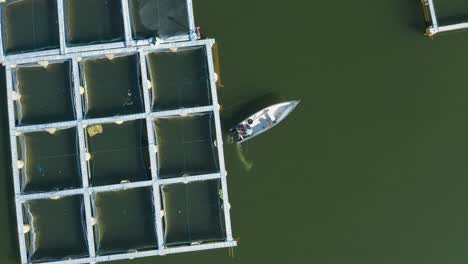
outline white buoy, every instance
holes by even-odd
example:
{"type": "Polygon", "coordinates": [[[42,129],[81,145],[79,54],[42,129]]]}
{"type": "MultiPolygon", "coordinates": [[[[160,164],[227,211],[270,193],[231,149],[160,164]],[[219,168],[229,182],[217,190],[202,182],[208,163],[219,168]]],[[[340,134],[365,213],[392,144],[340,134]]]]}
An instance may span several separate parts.
{"type": "Polygon", "coordinates": [[[24,224],[23,227],[23,233],[25,234],[31,231],[29,230],[31,229],[29,224],[24,224]]]}
{"type": "Polygon", "coordinates": [[[13,94],[13,100],[17,101],[21,99],[21,94],[17,93],[19,92],[13,91],[12,96],[13,94]]]}
{"type": "Polygon", "coordinates": [[[16,136],[21,136],[22,134],[22,132],[18,131],[14,134],[16,134],[16,136]]]}
{"type": "Polygon", "coordinates": [[[79,89],[80,94],[83,95],[85,92],[85,90],[83,86],[80,86],[79,89]]]}
{"type": "Polygon", "coordinates": [[[229,211],[231,208],[231,207],[230,203],[227,203],[226,207],[229,211]]]}
{"type": "Polygon", "coordinates": [[[96,218],[92,217],[91,218],[91,223],[93,226],[96,225],[97,221],[96,218]]]}
{"type": "Polygon", "coordinates": [[[220,104],[219,104],[217,105],[216,106],[216,110],[221,110],[221,108],[222,108],[220,104]]]}
{"type": "Polygon", "coordinates": [[[82,57],[77,57],[76,60],[78,62],[82,61],[82,57]]]}
{"type": "Polygon", "coordinates": [[[131,182],[128,180],[122,180],[120,183],[122,184],[129,183],[131,182]]]}
{"type": "Polygon", "coordinates": [[[11,68],[13,69],[17,67],[17,65],[15,64],[11,64],[10,67],[11,68]]]}
{"type": "Polygon", "coordinates": [[[39,61],[38,64],[45,68],[48,68],[46,67],[50,64],[49,63],[48,61],[39,61]]]}
{"type": "Polygon", "coordinates": [[[215,139],[213,143],[216,148],[217,146],[217,141],[215,139]]]}
{"type": "Polygon", "coordinates": [[[20,169],[24,168],[24,164],[25,166],[24,161],[20,160],[19,161],[18,159],[17,164],[18,169],[20,169]]]}
{"type": "Polygon", "coordinates": [[[91,154],[90,153],[86,153],[86,155],[85,156],[87,161],[89,161],[91,158],[91,154]]]}
{"type": "Polygon", "coordinates": [[[120,120],[116,121],[113,123],[120,125],[124,123],[124,121],[120,120]]]}
{"type": "Polygon", "coordinates": [[[181,112],[180,115],[181,117],[185,117],[189,114],[186,112],[181,112]]]}
{"type": "Polygon", "coordinates": [[[55,196],[51,196],[50,199],[53,200],[57,200],[61,198],[61,196],[57,196],[59,195],[55,196]]]}
{"type": "Polygon", "coordinates": [[[148,89],[151,89],[152,87],[152,82],[149,80],[147,80],[147,85],[148,89]]]}
{"type": "Polygon", "coordinates": [[[218,80],[218,75],[215,71],[214,74],[214,78],[216,83],[218,80]]]}
{"type": "Polygon", "coordinates": [[[154,44],[159,45],[160,45],[162,41],[160,38],[156,37],[156,43],[154,44]]]}
{"type": "Polygon", "coordinates": [[[172,47],[168,49],[172,52],[177,52],[178,50],[178,48],[176,47],[172,47]]]}
{"type": "Polygon", "coordinates": [[[165,211],[164,210],[160,210],[160,216],[161,218],[165,216],[165,211]]]}
{"type": "Polygon", "coordinates": [[[114,54],[109,54],[105,55],[109,60],[113,60],[115,56],[114,54]]]}
{"type": "Polygon", "coordinates": [[[54,134],[57,130],[56,128],[49,128],[45,130],[50,134],[54,134]]]}

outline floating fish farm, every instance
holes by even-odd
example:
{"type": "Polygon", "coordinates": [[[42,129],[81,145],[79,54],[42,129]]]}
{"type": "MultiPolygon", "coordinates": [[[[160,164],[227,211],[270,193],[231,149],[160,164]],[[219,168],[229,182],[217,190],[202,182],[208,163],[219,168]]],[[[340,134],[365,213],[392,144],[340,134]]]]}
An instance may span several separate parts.
{"type": "Polygon", "coordinates": [[[0,56],[6,71],[11,151],[19,247],[21,263],[91,263],[221,248],[237,246],[232,234],[219,104],[217,94],[217,75],[213,55],[214,39],[200,39],[195,26],[191,0],[8,0],[1,2],[0,56]]]}

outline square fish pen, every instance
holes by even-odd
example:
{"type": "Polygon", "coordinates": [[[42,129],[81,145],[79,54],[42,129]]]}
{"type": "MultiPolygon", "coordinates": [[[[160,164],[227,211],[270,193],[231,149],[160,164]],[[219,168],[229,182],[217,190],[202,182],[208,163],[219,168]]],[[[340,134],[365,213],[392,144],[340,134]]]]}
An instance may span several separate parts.
{"type": "Polygon", "coordinates": [[[34,57],[21,57],[5,60],[13,173],[21,259],[21,263],[91,263],[237,246],[232,234],[220,116],[212,51],[214,40],[209,39],[74,52],[58,55],[39,54],[34,57]],[[50,93],[47,102],[42,102],[34,89],[37,82],[46,85],[43,92],[50,93]]]}
{"type": "MultiPolygon", "coordinates": [[[[457,30],[468,29],[468,13],[461,16],[457,13],[459,12],[459,8],[455,7],[449,7],[449,13],[446,22],[442,25],[438,16],[440,13],[440,9],[445,6],[440,5],[443,4],[437,1],[439,0],[420,0],[423,7],[424,16],[426,21],[427,26],[426,31],[426,35],[433,36],[438,33],[452,31],[457,30]],[[435,10],[439,7],[439,11],[435,10]]],[[[460,0],[459,3],[464,4],[467,8],[466,1],[460,0]]],[[[458,4],[453,2],[447,1],[446,5],[453,4],[458,4]]]]}
{"type": "Polygon", "coordinates": [[[157,43],[168,43],[180,41],[187,41],[199,39],[195,26],[192,0],[2,0],[0,4],[0,19],[1,23],[0,46],[0,61],[5,61],[51,55],[64,55],[70,53],[119,48],[145,46],[157,43]]]}

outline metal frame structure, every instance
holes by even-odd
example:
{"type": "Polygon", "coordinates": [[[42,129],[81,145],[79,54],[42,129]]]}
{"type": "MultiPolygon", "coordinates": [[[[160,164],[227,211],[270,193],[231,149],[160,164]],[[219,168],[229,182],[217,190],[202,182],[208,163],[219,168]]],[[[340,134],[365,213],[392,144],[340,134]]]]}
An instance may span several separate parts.
{"type": "MultiPolygon", "coordinates": [[[[142,40],[134,40],[132,36],[131,19],[129,8],[128,0],[121,0],[122,13],[122,17],[124,28],[124,41],[106,43],[102,44],[95,44],[69,47],[66,42],[66,35],[65,22],[66,20],[64,8],[64,0],[55,0],[57,3],[58,26],[57,30],[59,33],[59,43],[60,45],[58,49],[52,49],[41,51],[27,52],[19,54],[15,54],[9,55],[5,54],[3,41],[4,35],[0,33],[0,61],[14,61],[18,59],[31,58],[39,56],[58,55],[62,55],[70,53],[76,53],[88,51],[110,49],[129,47],[147,46],[154,42],[150,39],[142,40]]],[[[158,39],[158,43],[169,43],[183,41],[187,41],[199,39],[199,37],[196,32],[193,8],[193,0],[186,0],[187,10],[187,14],[189,25],[189,32],[185,34],[177,35],[161,39],[158,39]]],[[[0,0],[0,23],[3,23],[2,10],[4,0],[0,0]]]]}
{"type": "Polygon", "coordinates": [[[426,29],[426,35],[431,36],[433,36],[438,33],[451,31],[464,29],[468,29],[468,22],[459,23],[450,25],[443,25],[443,26],[438,24],[436,10],[433,0],[421,0],[426,21],[428,23],[428,27],[426,29]]]}
{"type": "MultiPolygon", "coordinates": [[[[67,47],[65,40],[65,27],[63,6],[64,0],[56,0],[59,22],[60,48],[58,49],[11,55],[5,55],[3,47],[2,34],[0,34],[0,57],[6,68],[7,96],[9,120],[9,126],[18,236],[21,261],[22,264],[29,263],[24,231],[23,203],[33,200],[44,199],[56,199],[60,197],[75,195],[82,195],[85,210],[86,234],[88,245],[89,257],[58,261],[46,262],[55,264],[90,263],[144,257],[219,248],[233,247],[238,244],[233,238],[231,229],[230,208],[227,186],[227,175],[224,156],[220,117],[212,50],[214,43],[212,39],[200,40],[195,31],[195,27],[192,4],[192,0],[187,0],[188,14],[191,32],[187,35],[176,36],[153,43],[149,40],[133,40],[131,32],[130,19],[127,0],[122,0],[122,7],[125,31],[125,41],[113,43],[75,47],[67,47]],[[95,193],[122,190],[143,187],[151,187],[153,191],[154,215],[156,232],[158,240],[154,250],[104,256],[96,256],[91,202],[91,195],[95,193]],[[160,187],[164,185],[208,180],[219,179],[221,183],[226,234],[226,240],[221,242],[204,243],[190,246],[166,247],[163,239],[164,235],[162,219],[165,213],[161,211],[160,187]],[[151,180],[94,187],[89,185],[89,176],[85,130],[86,126],[96,124],[116,123],[146,119],[151,169],[151,180]],[[78,132],[79,158],[82,176],[82,188],[50,192],[25,194],[21,192],[20,173],[17,143],[17,137],[23,133],[43,131],[50,129],[65,129],[76,128],[78,132]],[[217,147],[220,169],[219,173],[196,175],[167,179],[158,178],[157,143],[154,127],[154,120],[158,118],[184,116],[203,113],[212,112],[214,117],[217,147]],[[139,58],[140,77],[143,91],[144,107],[145,113],[101,118],[86,119],[83,114],[83,101],[80,84],[79,63],[82,59],[121,55],[138,54],[139,58]],[[147,57],[148,53],[173,50],[202,46],[206,51],[212,99],[212,105],[166,111],[152,112],[148,83],[147,57]],[[66,60],[71,61],[72,68],[73,88],[76,120],[44,124],[20,126],[16,125],[15,108],[15,88],[14,72],[17,67],[37,65],[45,65],[66,60]]],[[[0,17],[2,6],[0,3],[0,17]]]]}

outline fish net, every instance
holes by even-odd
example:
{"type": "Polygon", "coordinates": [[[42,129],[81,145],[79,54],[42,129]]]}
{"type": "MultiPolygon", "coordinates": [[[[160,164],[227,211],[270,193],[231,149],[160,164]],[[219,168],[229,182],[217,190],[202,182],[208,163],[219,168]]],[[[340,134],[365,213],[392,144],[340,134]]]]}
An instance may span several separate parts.
{"type": "Polygon", "coordinates": [[[189,34],[191,30],[189,27],[187,0],[130,0],[129,4],[131,19],[132,30],[134,39],[145,39],[153,37],[165,38],[180,35],[189,34]]]}
{"type": "Polygon", "coordinates": [[[164,232],[164,238],[166,246],[175,246],[189,244],[199,244],[209,242],[224,240],[226,237],[224,223],[224,215],[222,211],[222,200],[221,189],[219,180],[209,180],[211,181],[196,182],[185,184],[178,184],[162,186],[162,192],[163,207],[165,211],[164,223],[165,227],[164,232]]]}

